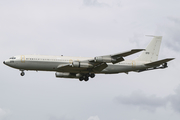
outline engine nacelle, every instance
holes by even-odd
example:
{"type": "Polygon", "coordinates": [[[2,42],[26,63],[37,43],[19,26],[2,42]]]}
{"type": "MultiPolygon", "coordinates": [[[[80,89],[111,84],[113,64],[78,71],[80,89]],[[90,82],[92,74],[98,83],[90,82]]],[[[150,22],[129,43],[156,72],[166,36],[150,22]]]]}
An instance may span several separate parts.
{"type": "Polygon", "coordinates": [[[80,73],[76,74],[69,73],[61,72],[57,72],[55,73],[56,77],[65,78],[79,78],[83,75],[82,74],[78,74],[80,73]]]}
{"type": "Polygon", "coordinates": [[[68,78],[69,76],[69,78],[74,77],[76,76],[74,76],[69,73],[57,72],[55,73],[56,77],[60,77],[64,78],[64,77],[68,78]]]}
{"type": "Polygon", "coordinates": [[[72,67],[83,68],[92,68],[94,66],[92,64],[79,62],[80,61],[75,61],[72,63],[72,67]]]}
{"type": "Polygon", "coordinates": [[[116,62],[116,59],[114,59],[110,56],[99,56],[94,58],[95,62],[106,62],[108,63],[113,62],[111,63],[116,62]]]}

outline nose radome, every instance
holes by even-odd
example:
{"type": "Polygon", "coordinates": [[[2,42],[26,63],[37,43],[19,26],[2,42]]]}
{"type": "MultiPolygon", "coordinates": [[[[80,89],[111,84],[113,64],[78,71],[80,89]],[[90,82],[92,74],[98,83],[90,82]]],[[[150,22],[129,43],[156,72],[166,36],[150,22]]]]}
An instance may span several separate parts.
{"type": "Polygon", "coordinates": [[[5,64],[5,61],[2,62],[5,64]]]}

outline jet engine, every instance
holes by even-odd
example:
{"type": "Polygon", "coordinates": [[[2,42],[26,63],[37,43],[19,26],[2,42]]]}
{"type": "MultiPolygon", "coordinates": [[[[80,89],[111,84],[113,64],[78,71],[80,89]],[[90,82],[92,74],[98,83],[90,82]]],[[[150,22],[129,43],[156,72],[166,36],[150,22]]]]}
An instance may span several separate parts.
{"type": "Polygon", "coordinates": [[[57,72],[55,73],[56,77],[63,78],[77,78],[77,79],[81,77],[83,75],[79,74],[68,73],[62,72],[57,72]]]}
{"type": "Polygon", "coordinates": [[[121,61],[124,61],[123,57],[113,57],[109,55],[110,56],[99,56],[94,58],[94,61],[97,62],[104,62],[108,63],[112,62],[113,64],[117,63],[121,61]]]}
{"type": "Polygon", "coordinates": [[[115,59],[114,59],[110,56],[99,56],[94,58],[95,62],[115,62],[117,60],[115,59]]]}
{"type": "Polygon", "coordinates": [[[94,66],[92,64],[79,62],[80,61],[75,61],[72,63],[72,67],[83,68],[92,68],[94,66]]]}

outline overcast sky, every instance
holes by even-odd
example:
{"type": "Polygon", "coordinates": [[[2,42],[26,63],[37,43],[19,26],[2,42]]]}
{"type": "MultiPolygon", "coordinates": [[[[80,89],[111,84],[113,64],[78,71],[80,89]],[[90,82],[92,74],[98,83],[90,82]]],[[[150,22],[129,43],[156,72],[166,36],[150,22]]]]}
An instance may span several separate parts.
{"type": "MultiPolygon", "coordinates": [[[[81,82],[75,79],[71,79],[55,78],[55,72],[44,72],[26,71],[26,75],[23,77],[20,76],[20,71],[6,66],[1,62],[0,67],[1,72],[0,79],[0,120],[170,120],[168,119],[176,120],[180,119],[180,50],[180,13],[179,0],[86,0],[9,0],[0,0],[0,61],[2,62],[10,57],[17,55],[33,54],[50,55],[78,56],[93,57],[100,55],[112,54],[129,50],[135,48],[144,50],[152,38],[144,36],[147,35],[154,35],[163,36],[159,59],[168,58],[177,58],[168,64],[169,68],[162,70],[157,70],[138,73],[107,75],[98,75],[93,79],[91,79],[87,82],[81,82]]],[[[125,59],[133,59],[140,54],[136,54],[125,59]]]]}

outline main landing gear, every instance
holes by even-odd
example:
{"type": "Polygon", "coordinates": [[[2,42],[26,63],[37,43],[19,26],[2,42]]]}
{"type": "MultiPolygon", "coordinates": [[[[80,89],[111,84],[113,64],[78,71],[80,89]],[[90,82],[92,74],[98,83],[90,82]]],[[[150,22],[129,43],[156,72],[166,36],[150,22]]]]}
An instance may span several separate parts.
{"type": "Polygon", "coordinates": [[[84,81],[82,80],[87,81],[89,80],[89,77],[94,78],[95,76],[95,74],[93,73],[90,73],[86,74],[79,78],[80,81],[84,81]]]}
{"type": "Polygon", "coordinates": [[[23,71],[19,74],[22,76],[26,75],[25,74],[25,72],[23,71]]]}

